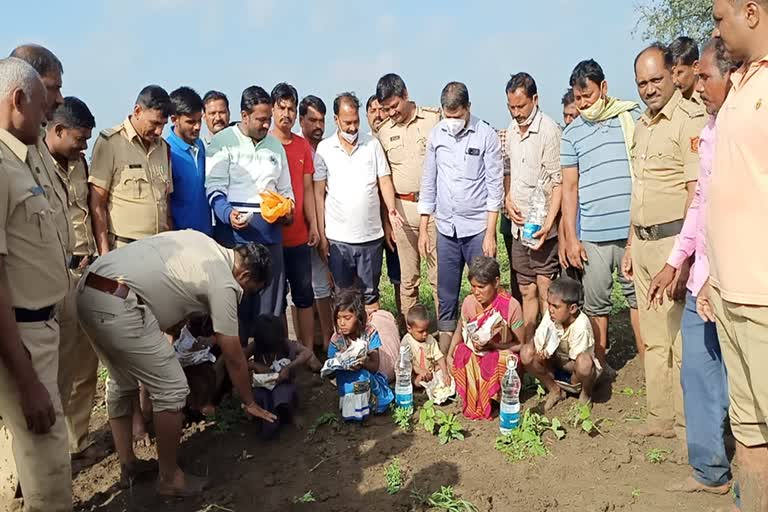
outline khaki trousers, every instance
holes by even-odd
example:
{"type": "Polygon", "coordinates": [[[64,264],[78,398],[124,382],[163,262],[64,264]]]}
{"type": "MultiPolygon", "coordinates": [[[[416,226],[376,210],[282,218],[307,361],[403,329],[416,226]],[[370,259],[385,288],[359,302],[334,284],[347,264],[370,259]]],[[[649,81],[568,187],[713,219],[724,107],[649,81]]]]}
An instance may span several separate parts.
{"type": "Polygon", "coordinates": [[[72,495],[70,455],[67,448],[67,433],[58,388],[59,324],[53,319],[46,322],[22,323],[18,324],[22,342],[29,353],[37,376],[48,392],[56,414],[56,421],[48,434],[38,435],[29,431],[20,404],[19,392],[7,369],[0,362],[0,413],[3,425],[0,435],[0,503],[10,503],[13,494],[8,495],[9,487],[14,487],[14,472],[18,478],[24,494],[24,512],[68,512],[72,510],[72,495]]]}
{"type": "MultiPolygon", "coordinates": [[[[419,289],[421,282],[421,259],[418,249],[419,226],[421,217],[418,213],[417,203],[396,199],[396,208],[405,221],[402,227],[394,230],[395,240],[400,261],[401,275],[400,294],[402,311],[405,316],[411,308],[419,302],[419,289]]],[[[436,232],[434,220],[430,218],[428,228],[429,246],[432,250],[427,259],[426,263],[429,281],[432,287],[435,308],[438,304],[437,293],[437,268],[436,245],[436,232]]]]}
{"type": "Polygon", "coordinates": [[[80,325],[78,320],[76,295],[80,274],[70,270],[72,287],[63,302],[60,313],[60,321],[61,339],[59,351],[59,368],[58,383],[69,436],[69,449],[71,454],[80,453],[91,445],[88,437],[90,420],[97,387],[98,359],[89,339],[80,325]]]}
{"type": "Polygon", "coordinates": [[[730,421],[734,437],[743,445],[750,447],[768,444],[768,373],[765,368],[768,357],[768,307],[736,304],[722,299],[719,290],[712,288],[710,296],[717,323],[717,327],[723,359],[727,370],[729,398],[730,402],[729,413],[730,421]]]}
{"type": "Polygon", "coordinates": [[[640,322],[640,329],[645,345],[645,374],[647,397],[647,421],[663,428],[673,428],[679,439],[685,439],[685,425],[682,389],[680,377],[682,358],[682,346],[681,325],[684,303],[665,300],[663,305],[657,309],[649,309],[648,293],[652,279],[664,266],[674,244],[675,238],[671,237],[656,241],[644,241],[635,237],[631,246],[635,286],[640,322]]]}

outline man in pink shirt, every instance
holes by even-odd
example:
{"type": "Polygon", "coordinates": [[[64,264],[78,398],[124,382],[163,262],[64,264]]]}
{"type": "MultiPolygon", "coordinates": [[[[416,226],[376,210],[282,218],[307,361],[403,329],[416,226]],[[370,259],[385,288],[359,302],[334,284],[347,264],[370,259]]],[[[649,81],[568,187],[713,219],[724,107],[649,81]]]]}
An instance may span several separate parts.
{"type": "Polygon", "coordinates": [[[649,289],[649,303],[660,306],[666,294],[671,301],[675,288],[684,285],[679,277],[680,269],[685,261],[694,258],[687,284],[686,306],[682,318],[683,352],[681,374],[686,422],[686,438],[689,462],[694,474],[681,482],[673,482],[666,490],[674,492],[707,492],[725,495],[729,490],[731,472],[724,441],[724,430],[728,409],[727,378],[714,321],[706,322],[699,317],[696,310],[696,297],[709,276],[709,264],[706,251],[705,212],[709,190],[714,155],[715,121],[730,88],[730,73],[737,67],[726,54],[722,40],[712,39],[703,49],[699,64],[699,77],[696,87],[710,117],[699,138],[698,146],[700,169],[694,198],[687,212],[684,224],[665,266],[654,278],[649,289]]]}

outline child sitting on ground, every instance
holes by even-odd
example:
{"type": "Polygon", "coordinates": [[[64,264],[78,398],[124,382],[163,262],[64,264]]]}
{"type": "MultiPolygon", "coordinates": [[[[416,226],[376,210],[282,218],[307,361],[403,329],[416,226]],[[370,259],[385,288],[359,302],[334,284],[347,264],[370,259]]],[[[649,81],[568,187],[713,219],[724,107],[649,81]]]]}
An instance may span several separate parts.
{"type": "Polygon", "coordinates": [[[209,316],[202,315],[192,315],[180,329],[172,334],[174,351],[181,365],[187,379],[190,392],[187,398],[187,407],[191,413],[199,413],[205,416],[213,416],[215,412],[214,398],[215,394],[216,376],[214,365],[216,358],[211,352],[211,348],[216,344],[209,316]]]}
{"type": "Polygon", "coordinates": [[[525,369],[537,377],[549,392],[544,409],[548,411],[565,398],[567,392],[579,394],[581,403],[591,404],[593,385],[603,370],[594,355],[595,340],[591,324],[587,316],[581,311],[580,306],[583,300],[583,287],[579,282],[567,277],[562,277],[551,283],[548,293],[548,308],[535,333],[533,342],[524,346],[521,352],[521,359],[525,369]]]}
{"type": "Polygon", "coordinates": [[[253,398],[259,406],[277,416],[277,421],[270,423],[259,419],[262,435],[266,438],[271,438],[276,435],[280,426],[291,423],[298,397],[294,381],[296,369],[306,364],[313,354],[303,345],[286,340],[283,323],[279,318],[269,315],[259,315],[253,325],[254,341],[246,347],[245,352],[250,369],[254,372],[253,379],[253,398]]]}
{"type": "Polygon", "coordinates": [[[406,317],[407,333],[402,340],[402,344],[408,346],[410,350],[412,361],[414,385],[424,388],[427,392],[430,399],[440,404],[455,394],[455,387],[447,367],[446,359],[440,349],[438,343],[428,331],[430,322],[427,310],[423,305],[417,304],[409,310],[406,317]]]}
{"type": "Polygon", "coordinates": [[[353,289],[344,289],[337,294],[333,315],[337,329],[332,337],[328,349],[328,358],[320,374],[324,376],[335,374],[339,397],[339,406],[343,420],[363,421],[372,411],[377,414],[385,412],[395,396],[388,385],[386,376],[379,372],[379,350],[381,343],[378,333],[367,321],[367,315],[360,292],[353,289]]]}

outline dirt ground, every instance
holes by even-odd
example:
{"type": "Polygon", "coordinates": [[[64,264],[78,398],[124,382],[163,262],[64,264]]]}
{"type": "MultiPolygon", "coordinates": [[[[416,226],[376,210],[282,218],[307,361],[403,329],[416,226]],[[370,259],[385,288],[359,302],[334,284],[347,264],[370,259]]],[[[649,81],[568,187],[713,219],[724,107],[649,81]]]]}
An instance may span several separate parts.
{"type": "MultiPolygon", "coordinates": [[[[412,488],[430,492],[450,484],[458,496],[472,502],[481,512],[518,510],[531,512],[558,511],[600,512],[613,511],[705,512],[730,504],[730,497],[670,494],[663,489],[668,483],[688,476],[684,450],[675,440],[642,440],[631,437],[630,430],[644,417],[643,373],[628,333],[628,316],[624,313],[612,319],[611,339],[616,340],[608,359],[620,373],[612,386],[603,386],[596,395],[593,418],[602,418],[602,436],[590,437],[571,426],[562,442],[547,436],[551,455],[529,462],[509,463],[494,447],[499,422],[471,422],[461,417],[467,439],[443,445],[417,425],[409,434],[398,429],[389,415],[372,418],[367,425],[321,426],[312,437],[307,433],[318,416],[338,410],[336,389],[312,375],[300,376],[302,406],[295,425],[287,426],[276,441],[261,441],[253,424],[226,420],[223,425],[197,424],[187,429],[180,453],[183,468],[211,479],[211,487],[200,499],[162,501],[155,494],[152,480],[127,491],[118,490],[119,465],[114,454],[92,467],[75,472],[74,489],[78,511],[132,512],[301,511],[420,511],[411,497],[412,488]],[[386,492],[385,469],[396,456],[404,471],[405,487],[393,496],[386,492]],[[671,451],[666,461],[656,464],[647,461],[647,451],[656,448],[671,451]],[[310,490],[316,502],[294,503],[310,490]]],[[[96,410],[94,425],[103,444],[109,440],[103,403],[96,410]]],[[[535,408],[540,403],[530,388],[523,394],[523,408],[535,408]]],[[[574,399],[561,403],[549,416],[564,418],[574,399]]],[[[139,450],[140,457],[155,457],[153,446],[139,450]]],[[[445,407],[445,411],[461,413],[457,403],[445,407]]]]}

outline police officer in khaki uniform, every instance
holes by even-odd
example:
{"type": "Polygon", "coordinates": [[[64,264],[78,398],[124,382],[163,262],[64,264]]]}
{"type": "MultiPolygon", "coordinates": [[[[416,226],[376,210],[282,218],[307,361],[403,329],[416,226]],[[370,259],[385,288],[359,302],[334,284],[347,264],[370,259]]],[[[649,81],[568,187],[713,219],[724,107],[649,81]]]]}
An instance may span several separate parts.
{"type": "Polygon", "coordinates": [[[52,119],[48,124],[45,142],[50,152],[58,177],[67,190],[69,199],[68,212],[75,236],[73,255],[69,266],[72,284],[60,314],[61,342],[59,368],[59,384],[69,437],[70,452],[73,458],[85,459],[92,463],[105,454],[88,440],[89,425],[97,384],[98,359],[87,336],[80,326],[77,317],[75,293],[77,284],[83,271],[97,255],[96,245],[91,226],[91,216],[88,204],[88,168],[83,154],[96,122],[86,104],[74,97],[68,97],[55,111],[52,119]]]}
{"type": "Polygon", "coordinates": [[[639,435],[685,438],[684,417],[680,376],[682,350],[681,321],[689,264],[677,275],[678,296],[655,309],[649,309],[648,292],[652,279],[663,267],[681,230],[688,205],[692,199],[698,174],[698,136],[706,122],[705,110],[700,106],[684,99],[680,91],[676,90],[672,77],[672,58],[666,46],[653,45],[639,54],[635,63],[636,82],[639,94],[648,108],[636,126],[631,154],[633,178],[631,208],[630,214],[632,226],[622,266],[625,276],[634,280],[640,318],[640,327],[646,350],[644,357],[648,415],[646,423],[636,430],[639,435]]]}
{"type": "MultiPolygon", "coordinates": [[[[376,95],[383,110],[390,118],[380,126],[377,135],[383,147],[391,170],[395,191],[395,207],[405,220],[403,226],[393,230],[401,268],[401,279],[400,290],[402,311],[405,315],[419,300],[421,260],[418,246],[420,219],[417,208],[428,134],[441,118],[439,109],[418,106],[409,100],[407,88],[402,78],[395,74],[387,74],[380,78],[377,84],[376,95]]],[[[433,219],[429,221],[428,240],[429,253],[426,258],[429,279],[437,305],[437,278],[436,233],[433,219]]]]}
{"type": "MultiPolygon", "coordinates": [[[[17,474],[24,494],[24,512],[72,511],[70,458],[67,449],[67,436],[57,381],[59,338],[56,306],[64,297],[68,289],[67,255],[53,218],[54,209],[48,199],[49,192],[40,178],[45,171],[28,163],[31,156],[30,146],[36,142],[45,113],[45,89],[36,71],[18,58],[0,59],[0,333],[0,415],[11,436],[17,474]]],[[[0,480],[7,481],[10,467],[0,467],[0,480]]],[[[5,453],[0,453],[0,463],[7,464],[9,459],[5,453]]]]}
{"type": "Polygon", "coordinates": [[[90,187],[90,206],[93,217],[93,228],[99,254],[104,254],[112,249],[155,234],[172,229],[172,225],[169,205],[169,198],[173,185],[168,145],[161,136],[171,109],[170,99],[165,90],[155,84],[144,88],[138,96],[133,112],[123,123],[101,132],[94,146],[89,179],[90,187]]]}

